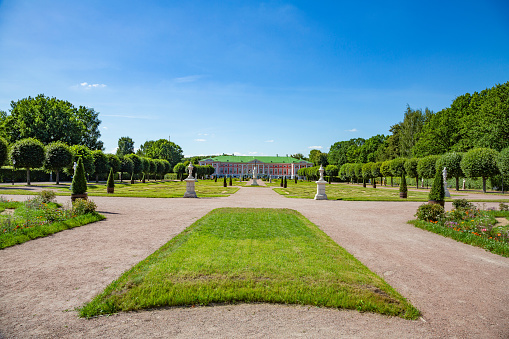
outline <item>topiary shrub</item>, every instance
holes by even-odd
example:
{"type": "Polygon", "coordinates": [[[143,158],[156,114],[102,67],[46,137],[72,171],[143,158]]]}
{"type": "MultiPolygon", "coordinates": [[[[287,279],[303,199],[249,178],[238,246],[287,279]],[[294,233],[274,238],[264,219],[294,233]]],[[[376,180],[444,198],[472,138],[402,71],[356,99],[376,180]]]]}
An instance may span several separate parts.
{"type": "Polygon", "coordinates": [[[85,194],[87,190],[87,184],[83,162],[81,158],[79,158],[78,161],[76,171],[73,177],[72,184],[72,193],[75,194],[85,194]]]}
{"type": "Polygon", "coordinates": [[[434,178],[433,185],[430,191],[428,199],[433,201],[437,201],[440,202],[444,201],[445,195],[444,185],[443,178],[441,171],[437,170],[434,178]]]}
{"type": "Polygon", "coordinates": [[[232,176],[230,176],[229,179],[229,186],[232,186],[232,176]]]}
{"type": "Polygon", "coordinates": [[[223,183],[223,187],[227,187],[227,185],[226,176],[222,177],[224,178],[223,183]]]}
{"type": "Polygon", "coordinates": [[[399,189],[400,195],[400,197],[405,198],[407,198],[407,194],[408,190],[407,189],[406,176],[404,175],[401,176],[401,181],[399,189]]]}
{"type": "Polygon", "coordinates": [[[114,181],[114,177],[113,170],[111,167],[110,172],[107,181],[107,192],[110,193],[114,193],[114,186],[115,188],[114,181]]]}
{"type": "Polygon", "coordinates": [[[44,145],[40,141],[33,138],[27,138],[18,141],[11,146],[9,157],[15,168],[26,168],[27,174],[27,185],[30,185],[30,169],[42,167],[45,157],[45,152],[44,145]]]}
{"type": "Polygon", "coordinates": [[[486,193],[486,179],[499,173],[499,170],[497,164],[497,160],[499,156],[498,152],[495,150],[487,148],[475,148],[468,151],[463,157],[460,164],[462,170],[467,177],[482,177],[483,183],[483,192],[486,193]]]}
{"type": "Polygon", "coordinates": [[[443,207],[441,205],[437,204],[422,204],[418,209],[416,214],[415,215],[419,221],[420,220],[434,222],[436,222],[442,219],[445,215],[445,211],[443,207]]]}
{"type": "Polygon", "coordinates": [[[285,175],[284,180],[283,188],[287,188],[287,179],[285,175]]]}

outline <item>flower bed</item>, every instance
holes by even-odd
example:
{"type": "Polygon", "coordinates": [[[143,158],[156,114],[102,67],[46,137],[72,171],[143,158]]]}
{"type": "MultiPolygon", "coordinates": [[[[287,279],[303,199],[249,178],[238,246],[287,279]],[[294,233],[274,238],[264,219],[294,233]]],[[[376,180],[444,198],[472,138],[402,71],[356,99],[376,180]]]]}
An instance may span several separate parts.
{"type": "Polygon", "coordinates": [[[458,206],[451,211],[442,213],[440,216],[432,219],[426,219],[422,216],[430,215],[421,211],[429,208],[424,205],[420,207],[416,215],[418,220],[409,221],[420,228],[452,238],[458,241],[483,248],[493,253],[509,257],[509,227],[506,225],[498,225],[495,217],[509,217],[509,211],[482,210],[470,204],[465,204],[465,206],[458,206]]]}

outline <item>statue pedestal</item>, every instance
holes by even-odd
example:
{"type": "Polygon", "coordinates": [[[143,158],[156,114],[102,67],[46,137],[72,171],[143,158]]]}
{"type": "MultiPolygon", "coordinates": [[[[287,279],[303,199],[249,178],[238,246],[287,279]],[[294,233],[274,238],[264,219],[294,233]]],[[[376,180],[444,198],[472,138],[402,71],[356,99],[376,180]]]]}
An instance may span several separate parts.
{"type": "Polygon", "coordinates": [[[257,180],[258,179],[254,178],[253,177],[252,182],[250,186],[259,186],[257,182],[257,180]]]}
{"type": "Polygon", "coordinates": [[[327,200],[327,196],[325,192],[326,185],[327,183],[326,181],[322,179],[323,180],[316,181],[317,187],[317,192],[314,198],[314,200],[327,200]]]}
{"type": "Polygon", "coordinates": [[[184,180],[185,182],[186,180],[186,191],[184,195],[184,198],[197,198],[197,196],[195,190],[195,183],[197,180],[191,177],[184,180]]]}

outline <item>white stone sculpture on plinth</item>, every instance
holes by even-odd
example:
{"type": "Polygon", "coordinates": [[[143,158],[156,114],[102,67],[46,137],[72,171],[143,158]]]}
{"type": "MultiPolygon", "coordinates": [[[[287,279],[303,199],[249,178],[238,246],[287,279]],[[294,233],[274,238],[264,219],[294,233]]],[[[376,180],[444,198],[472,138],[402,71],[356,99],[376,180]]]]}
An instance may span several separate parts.
{"type": "Polygon", "coordinates": [[[443,173],[444,188],[445,196],[446,197],[451,197],[450,193],[448,189],[447,181],[447,171],[445,166],[442,173],[443,173]]]}
{"type": "Polygon", "coordinates": [[[197,196],[195,190],[195,184],[196,180],[193,176],[192,174],[194,167],[191,162],[188,167],[189,174],[187,178],[185,179],[186,183],[186,191],[184,195],[184,198],[197,198],[197,196]]]}
{"type": "Polygon", "coordinates": [[[320,177],[318,181],[316,181],[317,187],[317,192],[314,198],[314,200],[327,200],[327,196],[325,192],[325,188],[327,183],[324,179],[323,177],[324,171],[322,164],[319,169],[320,177]]]}
{"type": "Polygon", "coordinates": [[[251,186],[258,186],[257,179],[257,174],[256,167],[253,168],[252,177],[252,181],[251,186]]]}

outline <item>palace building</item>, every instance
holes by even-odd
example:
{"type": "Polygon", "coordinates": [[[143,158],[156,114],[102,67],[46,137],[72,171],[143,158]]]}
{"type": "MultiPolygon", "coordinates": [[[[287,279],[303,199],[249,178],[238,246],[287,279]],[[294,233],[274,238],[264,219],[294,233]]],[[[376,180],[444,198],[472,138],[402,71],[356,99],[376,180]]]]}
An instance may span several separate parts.
{"type": "Polygon", "coordinates": [[[299,169],[314,166],[311,162],[286,156],[285,157],[275,156],[217,156],[217,157],[202,159],[199,163],[200,166],[211,165],[215,170],[214,175],[220,177],[227,176],[238,177],[246,175],[251,176],[254,168],[256,167],[256,172],[261,176],[270,176],[276,178],[287,176],[293,178],[298,175],[297,173],[299,169]]]}

